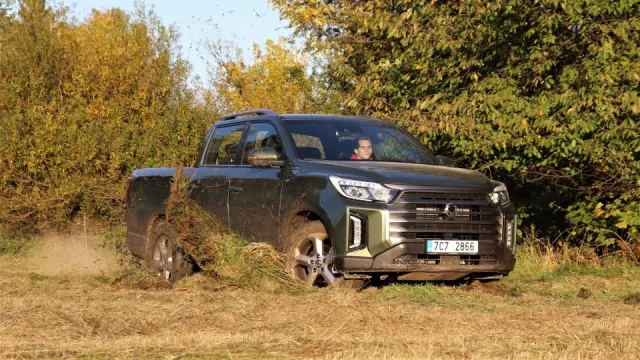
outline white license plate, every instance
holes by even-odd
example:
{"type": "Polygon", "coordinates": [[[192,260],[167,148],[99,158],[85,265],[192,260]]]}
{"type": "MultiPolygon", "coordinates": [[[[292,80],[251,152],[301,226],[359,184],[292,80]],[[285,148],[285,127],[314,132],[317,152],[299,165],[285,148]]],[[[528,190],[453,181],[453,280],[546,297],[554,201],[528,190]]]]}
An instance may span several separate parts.
{"type": "Polygon", "coordinates": [[[449,240],[427,240],[426,247],[426,253],[436,253],[459,254],[478,254],[478,241],[449,240]]]}

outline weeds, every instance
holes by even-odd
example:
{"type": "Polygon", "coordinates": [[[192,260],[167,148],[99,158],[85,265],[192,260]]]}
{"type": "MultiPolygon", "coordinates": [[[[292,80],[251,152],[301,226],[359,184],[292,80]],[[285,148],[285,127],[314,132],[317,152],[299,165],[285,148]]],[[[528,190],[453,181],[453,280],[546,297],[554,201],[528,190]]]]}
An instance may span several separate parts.
{"type": "Polygon", "coordinates": [[[5,255],[16,255],[25,251],[28,247],[29,243],[27,239],[14,231],[6,227],[0,226],[0,256],[5,255]]]}
{"type": "MultiPolygon", "coordinates": [[[[138,290],[168,290],[172,288],[172,284],[167,280],[157,275],[150,270],[142,267],[135,268],[130,268],[122,274],[111,281],[111,284],[120,287],[138,290]]],[[[104,279],[97,278],[98,282],[104,279]]]]}
{"type": "Polygon", "coordinates": [[[636,262],[626,257],[621,257],[614,254],[598,257],[593,255],[592,249],[582,248],[559,248],[532,243],[528,243],[518,248],[516,267],[510,274],[509,278],[525,281],[536,281],[566,276],[591,275],[606,278],[615,278],[624,274],[636,276],[640,276],[640,268],[636,262]]]}
{"type": "Polygon", "coordinates": [[[170,196],[167,203],[167,212],[166,219],[175,226],[180,244],[193,258],[204,275],[216,280],[219,286],[245,288],[274,293],[283,292],[294,293],[304,291],[305,287],[300,283],[291,278],[284,269],[284,256],[269,245],[262,243],[249,243],[238,235],[231,232],[225,227],[199,207],[189,196],[189,191],[187,185],[189,180],[182,176],[182,167],[178,166],[174,178],[170,196]]]}
{"type": "Polygon", "coordinates": [[[511,275],[501,281],[483,283],[478,281],[460,284],[414,283],[416,284],[398,283],[385,287],[375,296],[386,301],[404,301],[426,305],[441,306],[447,308],[490,307],[496,302],[504,301],[516,303],[537,299],[536,302],[561,301],[600,301],[633,303],[637,293],[630,293],[640,285],[640,267],[631,260],[611,256],[602,258],[597,261],[579,262],[575,256],[563,257],[560,252],[544,252],[538,247],[527,245],[519,247],[516,266],[511,275]],[[478,299],[488,296],[490,300],[480,303],[478,299]]]}
{"type": "Polygon", "coordinates": [[[45,275],[40,274],[33,272],[31,272],[27,274],[27,278],[32,281],[44,281],[50,279],[50,277],[45,275]]]}
{"type": "Polygon", "coordinates": [[[392,302],[399,301],[406,301],[426,305],[434,305],[443,306],[449,308],[463,308],[469,306],[469,294],[462,292],[460,287],[444,284],[422,283],[403,283],[399,284],[393,284],[382,289],[380,293],[375,295],[384,300],[392,302]]]}

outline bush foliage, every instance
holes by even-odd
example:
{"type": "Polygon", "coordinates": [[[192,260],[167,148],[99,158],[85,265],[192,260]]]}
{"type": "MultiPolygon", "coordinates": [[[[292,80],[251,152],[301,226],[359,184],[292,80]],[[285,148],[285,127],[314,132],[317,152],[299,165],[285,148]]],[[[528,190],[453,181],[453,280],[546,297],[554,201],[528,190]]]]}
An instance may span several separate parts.
{"type": "Polygon", "coordinates": [[[568,235],[577,243],[584,241],[598,245],[610,245],[618,241],[638,241],[640,226],[640,13],[640,0],[543,0],[463,1],[373,0],[369,1],[329,0],[308,1],[272,0],[298,34],[306,37],[308,47],[327,56],[332,83],[341,87],[346,96],[345,103],[351,112],[371,114],[401,124],[437,151],[452,155],[460,165],[473,167],[507,183],[526,224],[543,231],[545,235],[561,233],[568,235]]]}
{"type": "Polygon", "coordinates": [[[217,108],[223,113],[231,113],[249,109],[268,108],[279,113],[338,113],[341,107],[339,94],[331,89],[325,81],[322,65],[305,56],[293,46],[288,46],[283,38],[278,43],[268,39],[263,49],[254,43],[251,63],[244,60],[243,51],[233,44],[220,41],[208,41],[207,46],[211,59],[211,97],[217,108]]]}
{"type": "Polygon", "coordinates": [[[131,15],[119,10],[95,11],[83,22],[74,21],[64,7],[48,7],[43,0],[23,0],[18,3],[15,12],[0,12],[0,195],[0,220],[13,227],[33,229],[63,225],[80,212],[92,217],[106,218],[116,222],[123,222],[123,203],[126,179],[135,167],[170,166],[173,161],[191,162],[195,158],[200,140],[213,118],[211,110],[196,99],[196,91],[188,86],[189,64],[180,57],[176,48],[177,32],[161,24],[155,16],[141,8],[131,15]]]}

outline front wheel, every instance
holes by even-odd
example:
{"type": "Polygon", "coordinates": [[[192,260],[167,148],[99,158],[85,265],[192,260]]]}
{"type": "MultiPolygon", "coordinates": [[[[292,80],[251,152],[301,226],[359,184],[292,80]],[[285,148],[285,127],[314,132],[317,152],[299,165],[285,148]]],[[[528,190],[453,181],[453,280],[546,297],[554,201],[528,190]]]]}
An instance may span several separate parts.
{"type": "Polygon", "coordinates": [[[345,279],[343,275],[335,270],[334,262],[335,256],[335,250],[321,221],[311,221],[298,228],[288,237],[286,254],[287,256],[287,269],[292,277],[315,287],[323,287],[330,286],[350,288],[361,288],[363,284],[363,280],[353,279],[345,279]]]}

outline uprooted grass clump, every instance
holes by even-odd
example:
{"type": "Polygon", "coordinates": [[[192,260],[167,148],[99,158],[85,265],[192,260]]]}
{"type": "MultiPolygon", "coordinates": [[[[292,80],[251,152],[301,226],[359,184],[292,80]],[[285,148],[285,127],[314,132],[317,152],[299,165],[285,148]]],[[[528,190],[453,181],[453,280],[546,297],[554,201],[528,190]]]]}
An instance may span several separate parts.
{"type": "Polygon", "coordinates": [[[150,270],[142,267],[131,267],[121,274],[121,275],[110,281],[110,284],[119,287],[137,290],[168,290],[172,288],[172,284],[167,280],[155,274],[150,270]]]}
{"type": "MultiPolygon", "coordinates": [[[[190,198],[187,186],[189,179],[183,177],[179,166],[173,182],[170,196],[168,200],[166,218],[177,230],[179,244],[195,261],[203,275],[214,280],[217,286],[228,287],[246,288],[275,293],[282,292],[297,292],[304,291],[305,287],[291,278],[285,270],[284,263],[284,256],[269,245],[264,243],[250,243],[230,231],[216,219],[210,216],[190,198]]],[[[182,282],[202,282],[201,277],[193,279],[186,279],[182,282]]]]}

